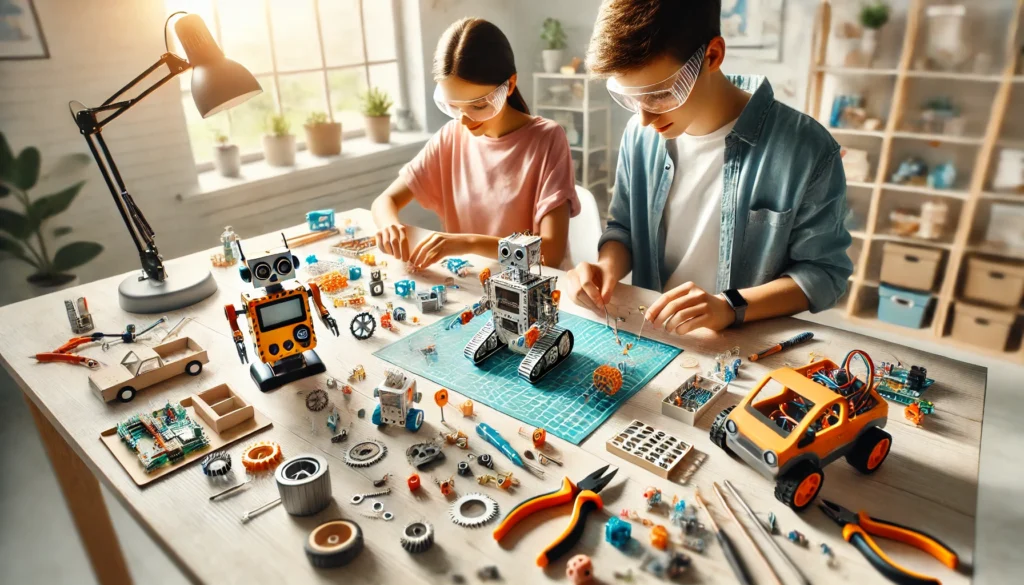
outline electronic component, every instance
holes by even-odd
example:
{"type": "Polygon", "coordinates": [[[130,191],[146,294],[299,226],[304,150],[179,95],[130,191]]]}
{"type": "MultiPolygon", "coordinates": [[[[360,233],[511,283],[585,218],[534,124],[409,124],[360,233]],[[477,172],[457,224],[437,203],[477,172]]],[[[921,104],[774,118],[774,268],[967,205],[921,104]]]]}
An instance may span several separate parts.
{"type": "Polygon", "coordinates": [[[321,389],[314,389],[308,393],[305,399],[305,402],[307,409],[313,412],[319,412],[326,408],[330,400],[327,392],[321,389]]]}
{"type": "Polygon", "coordinates": [[[243,450],[241,461],[246,470],[250,473],[255,473],[265,471],[276,467],[283,459],[282,449],[278,443],[267,441],[254,443],[243,450]]]}
{"type": "Polygon", "coordinates": [[[355,444],[345,453],[345,463],[351,467],[367,467],[383,459],[387,452],[387,448],[385,444],[374,440],[365,440],[355,444]]]}
{"type": "Polygon", "coordinates": [[[727,391],[727,384],[715,379],[698,374],[694,374],[662,401],[661,413],[691,425],[695,425],[696,421],[716,403],[727,391]]]}
{"type": "Polygon", "coordinates": [[[68,318],[71,328],[74,333],[79,335],[93,330],[94,326],[92,316],[88,309],[87,302],[85,297],[79,297],[76,301],[66,300],[64,302],[68,318]]]}
{"type": "Polygon", "coordinates": [[[403,549],[410,553],[416,554],[427,550],[434,544],[434,531],[433,527],[430,523],[423,521],[408,523],[403,529],[400,543],[403,549]]]}
{"type": "Polygon", "coordinates": [[[313,454],[305,454],[291,458],[278,467],[275,473],[275,479],[284,509],[290,514],[297,516],[307,516],[315,514],[326,508],[331,503],[331,486],[327,461],[323,457],[313,454]]]}
{"type": "Polygon", "coordinates": [[[363,538],[361,528],[354,522],[347,520],[332,520],[319,525],[311,531],[305,545],[305,551],[308,559],[313,566],[319,568],[330,568],[343,566],[351,562],[363,549],[363,538]]]}
{"type": "Polygon", "coordinates": [[[798,545],[803,547],[807,547],[808,543],[806,536],[802,533],[796,530],[791,530],[787,535],[787,539],[791,542],[798,545]]]}
{"type": "Polygon", "coordinates": [[[499,510],[497,502],[488,496],[477,493],[471,493],[460,497],[449,507],[449,516],[453,523],[463,527],[474,528],[482,526],[497,517],[499,510]],[[475,511],[474,515],[468,515],[475,511]]]}
{"type": "Polygon", "coordinates": [[[685,457],[694,447],[668,432],[657,429],[638,420],[634,420],[623,429],[606,442],[606,450],[624,459],[640,466],[666,479],[679,465],[685,457]]]}
{"type": "Polygon", "coordinates": [[[183,406],[167,402],[164,407],[151,412],[133,415],[117,425],[117,434],[125,444],[135,452],[146,473],[151,473],[158,468],[175,464],[184,460],[187,455],[205,448],[209,445],[209,439],[205,434],[202,426],[191,419],[183,406]]]}
{"type": "Polygon", "coordinates": [[[375,297],[384,295],[384,285],[381,271],[379,270],[372,270],[370,274],[369,291],[370,295],[375,297]]]}
{"type": "Polygon", "coordinates": [[[217,477],[225,475],[231,470],[232,463],[230,455],[226,452],[222,451],[218,451],[204,457],[201,463],[202,472],[209,477],[217,477]]]}

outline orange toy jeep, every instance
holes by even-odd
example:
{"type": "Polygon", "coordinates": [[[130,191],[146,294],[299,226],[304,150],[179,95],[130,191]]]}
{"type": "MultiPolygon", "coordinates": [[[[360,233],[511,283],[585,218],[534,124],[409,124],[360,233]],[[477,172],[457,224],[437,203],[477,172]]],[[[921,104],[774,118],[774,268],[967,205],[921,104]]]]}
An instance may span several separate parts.
{"type": "Polygon", "coordinates": [[[882,429],[887,423],[888,405],[874,389],[873,365],[866,353],[855,349],[847,355],[842,368],[830,360],[822,360],[797,369],[781,368],[770,373],[736,406],[725,409],[715,419],[710,430],[711,441],[728,452],[736,455],[768,478],[776,481],[775,497],[793,509],[799,511],[812,504],[824,481],[823,467],[842,456],[860,473],[869,474],[877,470],[889,453],[892,437],[882,429]],[[867,366],[868,379],[866,384],[851,374],[850,365],[854,357],[861,357],[867,366]]]}

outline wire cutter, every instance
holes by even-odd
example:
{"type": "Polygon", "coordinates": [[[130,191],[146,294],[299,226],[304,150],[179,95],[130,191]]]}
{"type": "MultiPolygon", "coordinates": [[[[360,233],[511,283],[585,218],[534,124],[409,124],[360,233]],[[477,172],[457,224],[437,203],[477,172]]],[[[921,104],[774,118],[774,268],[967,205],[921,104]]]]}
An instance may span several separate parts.
{"type": "Polygon", "coordinates": [[[871,517],[862,511],[855,513],[839,505],[824,499],[818,506],[825,514],[843,528],[843,538],[857,548],[875,569],[891,581],[900,585],[940,585],[940,580],[904,568],[895,563],[877,546],[871,535],[898,541],[926,552],[950,568],[956,570],[959,564],[959,559],[957,553],[940,541],[925,533],[909,527],[871,517]]]}
{"type": "Polygon", "coordinates": [[[538,511],[574,501],[570,523],[561,535],[538,556],[536,562],[538,566],[543,567],[567,553],[578,541],[582,535],[587,517],[591,512],[602,509],[604,503],[598,493],[607,485],[617,472],[617,468],[605,476],[609,466],[605,465],[575,484],[566,476],[560,489],[533,497],[524,501],[511,510],[493,532],[494,540],[499,541],[506,535],[522,520],[538,511]]]}
{"type": "Polygon", "coordinates": [[[31,356],[41,363],[52,362],[61,362],[82,365],[91,369],[99,368],[100,364],[97,360],[75,353],[74,350],[83,345],[98,341],[103,338],[103,334],[94,334],[85,336],[75,337],[51,352],[43,352],[31,356]]]}

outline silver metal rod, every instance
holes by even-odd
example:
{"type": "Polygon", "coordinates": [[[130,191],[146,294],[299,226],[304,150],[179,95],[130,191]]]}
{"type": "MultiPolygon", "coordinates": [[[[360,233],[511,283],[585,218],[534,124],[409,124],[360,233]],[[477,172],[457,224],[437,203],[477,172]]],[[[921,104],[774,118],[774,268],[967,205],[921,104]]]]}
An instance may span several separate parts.
{"type": "Polygon", "coordinates": [[[799,577],[800,581],[803,585],[810,585],[810,581],[806,576],[778,544],[775,540],[764,527],[755,514],[742,497],[729,481],[725,480],[723,483],[737,500],[761,533],[794,574],[799,577]]]}
{"type": "Polygon", "coordinates": [[[255,517],[272,508],[277,505],[281,504],[282,500],[281,498],[277,498],[258,507],[252,510],[245,512],[241,518],[242,523],[246,523],[255,517]]]}
{"type": "Polygon", "coordinates": [[[251,477],[245,481],[241,483],[234,486],[228,488],[209,497],[211,501],[220,497],[227,495],[236,491],[243,487],[251,482],[251,477]]]}

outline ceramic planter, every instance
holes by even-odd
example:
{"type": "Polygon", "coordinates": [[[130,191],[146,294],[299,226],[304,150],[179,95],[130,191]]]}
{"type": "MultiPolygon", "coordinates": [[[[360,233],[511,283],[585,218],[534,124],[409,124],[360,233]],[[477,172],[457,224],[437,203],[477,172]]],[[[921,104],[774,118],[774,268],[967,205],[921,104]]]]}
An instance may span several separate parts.
{"type": "Polygon", "coordinates": [[[227,145],[218,145],[214,147],[214,163],[215,167],[222,176],[230,178],[235,178],[240,176],[240,169],[241,163],[239,147],[237,145],[229,144],[227,145]]]}
{"type": "Polygon", "coordinates": [[[564,54],[564,50],[559,49],[555,50],[548,49],[542,51],[543,66],[545,73],[558,73],[563,62],[564,54]]]}
{"type": "Polygon", "coordinates": [[[383,144],[389,143],[390,139],[391,121],[390,115],[386,116],[364,116],[366,132],[367,136],[371,142],[383,144]]]}
{"type": "Polygon", "coordinates": [[[289,134],[284,136],[264,135],[262,138],[262,143],[265,159],[268,165],[276,167],[283,167],[294,166],[296,147],[295,136],[289,134]]]}
{"type": "Polygon", "coordinates": [[[865,66],[870,66],[874,60],[877,47],[878,29],[865,28],[860,39],[860,49],[861,57],[865,66]]]}
{"type": "Polygon", "coordinates": [[[342,131],[342,125],[339,121],[332,123],[324,123],[304,126],[306,135],[306,145],[309,152],[315,156],[322,157],[339,155],[341,151],[342,131]]]}

